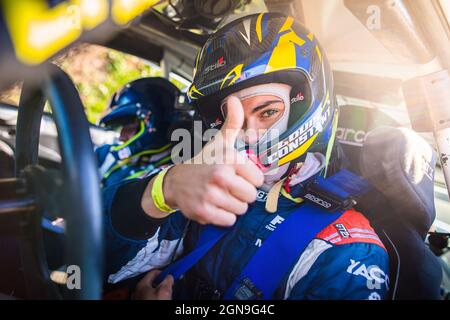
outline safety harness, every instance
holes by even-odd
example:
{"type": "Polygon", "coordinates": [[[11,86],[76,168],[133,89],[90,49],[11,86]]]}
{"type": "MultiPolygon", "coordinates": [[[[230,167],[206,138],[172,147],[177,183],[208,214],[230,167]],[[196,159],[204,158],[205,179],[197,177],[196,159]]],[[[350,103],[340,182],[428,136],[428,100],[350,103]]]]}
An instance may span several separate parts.
{"type": "MultiPolygon", "coordinates": [[[[307,183],[301,191],[301,197],[305,202],[292,212],[272,233],[262,244],[239,275],[225,293],[223,298],[243,300],[252,299],[272,299],[283,278],[313,238],[323,229],[337,219],[347,210],[354,206],[357,198],[369,191],[371,187],[367,181],[347,170],[344,169],[327,178],[316,177],[307,183]]],[[[176,280],[189,270],[216,244],[229,232],[231,228],[220,228],[208,224],[200,235],[196,248],[188,254],[166,267],[155,280],[154,285],[158,285],[169,273],[176,280]]]]}

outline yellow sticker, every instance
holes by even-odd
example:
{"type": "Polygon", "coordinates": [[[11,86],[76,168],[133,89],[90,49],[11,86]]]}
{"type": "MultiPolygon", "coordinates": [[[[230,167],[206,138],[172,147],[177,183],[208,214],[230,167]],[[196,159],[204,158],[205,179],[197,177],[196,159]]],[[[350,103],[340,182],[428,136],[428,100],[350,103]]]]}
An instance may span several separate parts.
{"type": "Polygon", "coordinates": [[[82,25],[85,30],[90,30],[94,28],[107,19],[109,15],[109,0],[78,0],[77,2],[79,6],[80,10],[82,25]]]}
{"type": "Polygon", "coordinates": [[[221,84],[220,90],[221,89],[222,89],[227,80],[234,74],[234,76],[228,84],[228,86],[229,86],[233,85],[236,80],[240,77],[242,72],[243,64],[240,64],[235,67],[226,75],[221,84]]]}
{"type": "Polygon", "coordinates": [[[316,133],[309,139],[303,144],[293,151],[278,161],[278,166],[281,166],[299,157],[305,153],[316,139],[319,133],[316,133]]]}
{"type": "Polygon", "coordinates": [[[22,0],[18,1],[0,0],[0,4],[3,11],[6,24],[10,35],[17,59],[24,64],[35,65],[43,62],[78,39],[84,31],[93,29],[109,18],[110,1],[113,5],[111,12],[113,21],[120,25],[124,25],[147,9],[162,1],[156,0],[67,0],[50,7],[47,0],[22,0]]]}
{"type": "Polygon", "coordinates": [[[136,17],[141,14],[147,9],[161,2],[160,0],[113,0],[112,11],[112,17],[115,22],[120,25],[126,24],[136,17]]]}
{"type": "Polygon", "coordinates": [[[1,2],[6,22],[18,60],[26,64],[39,64],[76,40],[81,34],[84,29],[92,29],[108,18],[108,13],[109,5],[108,0],[74,0],[62,2],[50,8],[46,0],[32,0],[10,1],[5,0],[1,2]]]}

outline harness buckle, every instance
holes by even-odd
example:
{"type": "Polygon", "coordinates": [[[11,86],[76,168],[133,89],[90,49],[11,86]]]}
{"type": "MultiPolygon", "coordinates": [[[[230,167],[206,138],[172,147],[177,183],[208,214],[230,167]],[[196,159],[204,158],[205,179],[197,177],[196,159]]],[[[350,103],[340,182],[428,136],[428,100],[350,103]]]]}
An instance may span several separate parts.
{"type": "Polygon", "coordinates": [[[322,189],[317,181],[312,181],[306,185],[305,189],[306,191],[302,198],[319,206],[330,212],[345,211],[355,206],[357,203],[356,199],[352,196],[348,196],[347,198],[342,198],[329,192],[322,189]]]}
{"type": "Polygon", "coordinates": [[[240,284],[236,290],[234,295],[237,300],[259,300],[263,298],[263,292],[257,288],[251,280],[247,277],[244,277],[240,282],[240,284]]]}

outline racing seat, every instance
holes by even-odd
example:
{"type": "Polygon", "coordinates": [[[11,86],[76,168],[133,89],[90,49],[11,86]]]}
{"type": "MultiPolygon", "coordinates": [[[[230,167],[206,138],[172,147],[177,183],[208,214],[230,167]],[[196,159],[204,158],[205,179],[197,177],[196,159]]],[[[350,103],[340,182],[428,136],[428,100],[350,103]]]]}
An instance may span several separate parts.
{"type": "Polygon", "coordinates": [[[397,127],[394,120],[386,119],[387,115],[377,115],[378,110],[352,106],[343,106],[339,126],[340,132],[362,132],[359,137],[362,141],[356,143],[338,135],[338,139],[342,143],[345,155],[348,159],[350,169],[360,174],[368,180],[374,188],[357,204],[357,209],[365,214],[380,237],[390,256],[390,299],[441,299],[440,287],[442,279],[442,269],[438,257],[434,255],[425,242],[427,234],[435,218],[434,195],[434,170],[436,163],[436,155],[430,145],[417,134],[409,129],[397,127]],[[363,121],[355,121],[354,115],[350,119],[345,115],[355,114],[355,108],[363,121]],[[380,122],[369,120],[374,118],[388,120],[380,122]],[[390,124],[390,126],[379,126],[382,122],[390,124]]]}

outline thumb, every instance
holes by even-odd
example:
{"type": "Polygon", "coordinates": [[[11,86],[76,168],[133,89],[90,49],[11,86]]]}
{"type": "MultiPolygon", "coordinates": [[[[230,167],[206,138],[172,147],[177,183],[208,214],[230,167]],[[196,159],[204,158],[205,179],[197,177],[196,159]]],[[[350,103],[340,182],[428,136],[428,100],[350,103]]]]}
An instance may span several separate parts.
{"type": "Polygon", "coordinates": [[[174,284],[174,280],[173,276],[169,274],[165,279],[161,282],[160,287],[165,287],[172,288],[173,284],[174,284]]]}
{"type": "Polygon", "coordinates": [[[137,289],[139,289],[147,286],[152,287],[153,282],[157,276],[161,273],[161,270],[155,269],[153,269],[146,274],[137,285],[137,289]]]}
{"type": "Polygon", "coordinates": [[[238,98],[234,96],[230,96],[227,100],[226,107],[226,117],[225,122],[221,129],[221,132],[224,138],[225,143],[229,144],[233,146],[239,134],[239,133],[243,126],[244,122],[244,112],[243,107],[241,102],[238,98]]]}
{"type": "Polygon", "coordinates": [[[172,298],[172,289],[174,282],[174,278],[170,275],[168,275],[161,283],[159,287],[158,286],[157,298],[161,300],[168,300],[172,298]]]}

